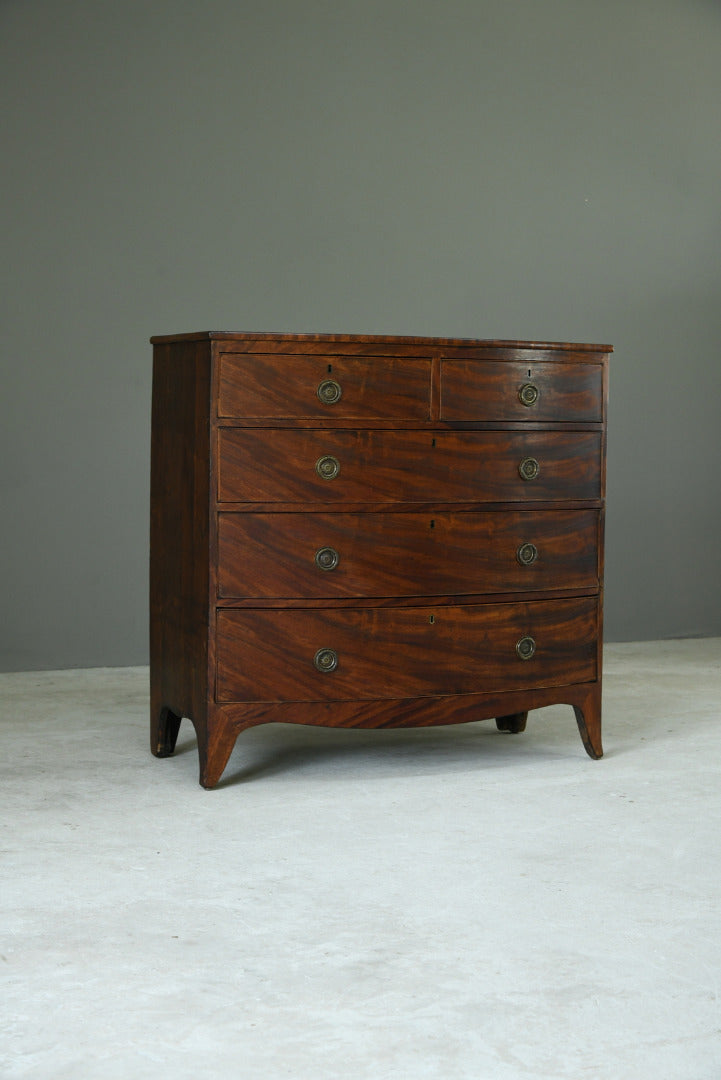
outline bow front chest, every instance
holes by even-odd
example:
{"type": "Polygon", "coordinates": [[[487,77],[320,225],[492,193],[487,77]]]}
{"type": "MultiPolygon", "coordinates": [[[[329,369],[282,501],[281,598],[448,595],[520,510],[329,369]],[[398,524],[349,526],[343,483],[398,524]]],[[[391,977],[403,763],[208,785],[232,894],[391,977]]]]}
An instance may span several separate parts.
{"type": "Polygon", "coordinates": [[[500,731],[521,732],[529,710],[563,702],[573,707],[587,753],[600,758],[603,529],[608,346],[367,336],[206,333],[153,338],[150,584],[151,749],[159,757],[173,753],[182,716],[191,719],[197,734],[202,786],[218,782],[240,732],[273,721],[366,728],[446,724],[494,718],[500,731]]]}

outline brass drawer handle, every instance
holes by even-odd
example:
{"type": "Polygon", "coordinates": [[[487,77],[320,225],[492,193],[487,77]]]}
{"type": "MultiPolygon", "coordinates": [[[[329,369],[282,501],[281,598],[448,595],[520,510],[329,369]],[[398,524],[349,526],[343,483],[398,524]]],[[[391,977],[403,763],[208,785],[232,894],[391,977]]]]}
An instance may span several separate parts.
{"type": "Polygon", "coordinates": [[[534,656],[536,649],[536,644],[534,639],[529,636],[525,636],[516,643],[516,651],[519,658],[523,660],[529,660],[534,656]]]}
{"type": "Polygon", "coordinates": [[[539,394],[538,388],[533,383],[527,383],[520,387],[518,395],[520,401],[525,407],[530,407],[536,404],[539,394]]]}
{"type": "Polygon", "coordinates": [[[316,653],[314,659],[314,665],[319,672],[325,673],[329,673],[335,670],[338,664],[338,654],[332,648],[321,648],[316,653]]]}
{"type": "Polygon", "coordinates": [[[538,556],[538,550],[535,545],[529,542],[523,542],[518,548],[516,553],[518,562],[524,566],[529,566],[535,562],[538,556]]]}
{"type": "Polygon", "coordinates": [[[342,396],[342,389],[339,383],[332,379],[325,379],[319,385],[317,389],[317,395],[322,404],[332,405],[338,402],[342,396]]]}
{"type": "Polygon", "coordinates": [[[315,467],[316,472],[321,479],[331,480],[338,476],[340,471],[340,463],[337,458],[331,455],[324,455],[317,460],[315,467]]]}
{"type": "Polygon", "coordinates": [[[323,571],[332,571],[338,566],[339,560],[339,554],[333,547],[323,547],[316,552],[315,557],[315,563],[318,568],[323,571]]]}
{"type": "Polygon", "coordinates": [[[519,474],[524,481],[532,481],[538,477],[540,470],[539,462],[534,457],[529,457],[520,462],[518,468],[519,474]]]}

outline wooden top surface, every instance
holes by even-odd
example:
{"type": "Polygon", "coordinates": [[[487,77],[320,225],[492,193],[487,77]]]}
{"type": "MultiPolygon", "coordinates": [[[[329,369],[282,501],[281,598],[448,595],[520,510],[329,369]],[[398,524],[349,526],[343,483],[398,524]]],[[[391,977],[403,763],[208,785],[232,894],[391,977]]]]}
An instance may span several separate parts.
{"type": "Polygon", "coordinates": [[[158,335],[150,338],[151,344],[165,344],[173,342],[208,340],[271,341],[337,343],[385,343],[401,345],[419,345],[443,347],[487,347],[492,348],[584,351],[609,353],[614,350],[611,345],[601,344],[511,340],[404,336],[377,334],[303,334],[256,332],[203,331],[169,335],[158,335]]]}

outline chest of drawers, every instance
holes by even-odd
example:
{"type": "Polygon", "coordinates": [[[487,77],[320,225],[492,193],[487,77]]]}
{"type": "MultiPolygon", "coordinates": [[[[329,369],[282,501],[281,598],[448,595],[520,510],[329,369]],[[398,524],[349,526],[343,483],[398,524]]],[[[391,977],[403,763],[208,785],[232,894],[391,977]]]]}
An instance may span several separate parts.
{"type": "Polygon", "coordinates": [[[159,757],[173,753],[182,716],[191,719],[197,735],[202,786],[217,784],[240,732],[267,721],[370,728],[447,724],[495,718],[499,731],[522,732],[528,711],[563,702],[573,707],[584,746],[593,759],[601,756],[602,575],[608,346],[367,336],[208,333],[153,338],[150,576],[151,750],[159,757]]]}

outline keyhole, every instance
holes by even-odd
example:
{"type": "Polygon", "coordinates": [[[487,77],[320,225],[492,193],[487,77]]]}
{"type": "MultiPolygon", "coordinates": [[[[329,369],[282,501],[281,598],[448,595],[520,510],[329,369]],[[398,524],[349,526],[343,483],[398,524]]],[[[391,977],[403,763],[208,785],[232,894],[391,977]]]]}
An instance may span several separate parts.
{"type": "Polygon", "coordinates": [[[435,447],[436,445],[436,440],[434,437],[432,440],[432,447],[435,447]]]}
{"type": "Polygon", "coordinates": [[[434,624],[435,620],[435,617],[432,613],[429,617],[429,622],[431,625],[434,624]]]}
{"type": "Polygon", "coordinates": [[[430,524],[430,528],[433,529],[435,528],[435,520],[431,520],[430,524]]]}
{"type": "MultiPolygon", "coordinates": [[[[528,378],[531,378],[532,376],[532,374],[531,369],[528,369],[528,378]]],[[[330,368],[329,369],[330,371],[330,368]]]]}
{"type": "MultiPolygon", "coordinates": [[[[331,374],[332,372],[332,364],[329,363],[327,368],[328,374],[331,374]]],[[[530,371],[529,374],[530,376],[530,371]]]]}

